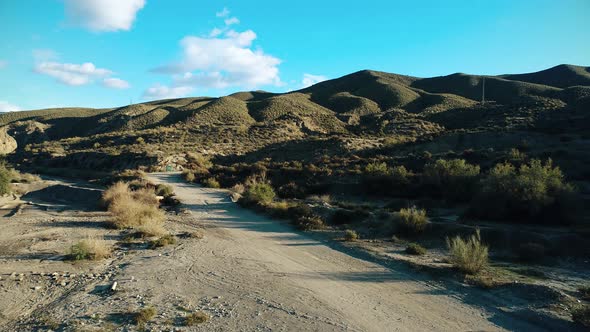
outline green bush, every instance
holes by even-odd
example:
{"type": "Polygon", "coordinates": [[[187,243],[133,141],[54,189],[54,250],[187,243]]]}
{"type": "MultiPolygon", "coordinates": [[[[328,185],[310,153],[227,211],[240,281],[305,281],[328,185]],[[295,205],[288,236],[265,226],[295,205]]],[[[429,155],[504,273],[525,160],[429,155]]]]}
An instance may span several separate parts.
{"type": "Polygon", "coordinates": [[[167,234],[155,240],[149,242],[148,246],[152,249],[160,248],[169,245],[176,244],[177,241],[175,236],[170,234],[167,234]]]}
{"type": "Polygon", "coordinates": [[[358,240],[359,236],[357,232],[353,230],[347,229],[345,232],[344,236],[344,240],[348,242],[352,242],[358,240]]]}
{"type": "Polygon", "coordinates": [[[206,187],[211,188],[221,188],[221,186],[219,182],[214,178],[210,177],[212,178],[206,178],[203,182],[202,184],[206,187]]]}
{"type": "Polygon", "coordinates": [[[293,224],[298,228],[305,231],[311,230],[315,230],[324,228],[324,222],[319,216],[313,215],[310,216],[300,216],[293,220],[293,224]]]}
{"type": "Polygon", "coordinates": [[[410,208],[402,208],[399,212],[399,226],[403,232],[410,234],[418,234],[423,232],[426,228],[428,221],[426,210],[422,209],[419,209],[414,206],[410,208]]]}
{"type": "Polygon", "coordinates": [[[453,159],[449,160],[439,159],[432,163],[430,163],[425,166],[422,176],[422,182],[433,191],[433,194],[441,196],[450,201],[466,201],[472,198],[474,192],[477,178],[480,172],[480,166],[468,164],[464,159],[453,159]]]}
{"type": "Polygon", "coordinates": [[[550,159],[544,164],[539,160],[533,160],[528,164],[523,164],[518,168],[508,163],[498,164],[490,170],[488,174],[481,184],[481,191],[472,203],[468,214],[476,217],[494,219],[517,219],[532,222],[539,222],[556,224],[574,222],[577,214],[577,195],[572,185],[565,182],[563,174],[558,167],[554,167],[550,159]]]}
{"type": "Polygon", "coordinates": [[[374,175],[389,175],[391,171],[385,162],[380,162],[382,163],[373,162],[375,163],[370,163],[366,166],[365,170],[367,174],[374,175]]]}
{"type": "Polygon", "coordinates": [[[155,189],[156,195],[165,197],[173,195],[174,192],[172,187],[168,185],[162,184],[158,184],[155,189]]]}
{"type": "Polygon", "coordinates": [[[266,183],[255,183],[248,187],[248,188],[244,193],[242,199],[243,203],[250,204],[267,204],[273,201],[276,196],[276,194],[273,188],[270,184],[266,183]]]}
{"type": "Polygon", "coordinates": [[[406,253],[412,255],[425,255],[427,251],[425,248],[420,245],[416,243],[410,243],[405,250],[406,253]]]}
{"type": "Polygon", "coordinates": [[[190,171],[184,171],[183,174],[184,179],[188,182],[194,182],[196,179],[196,177],[194,173],[190,171]]]}
{"type": "Polygon", "coordinates": [[[0,165],[0,195],[3,195],[11,193],[11,184],[12,178],[10,170],[5,167],[4,165],[0,165]]]}
{"type": "Polygon", "coordinates": [[[469,239],[465,240],[458,236],[451,239],[447,238],[447,244],[450,254],[450,261],[454,266],[463,272],[470,274],[474,274],[480,271],[488,265],[488,247],[482,244],[479,230],[477,230],[475,235],[472,235],[469,239]]]}
{"type": "Polygon", "coordinates": [[[155,308],[151,307],[147,307],[138,311],[135,315],[134,319],[136,324],[139,326],[143,327],[147,323],[153,319],[157,314],[157,312],[155,308]]]}

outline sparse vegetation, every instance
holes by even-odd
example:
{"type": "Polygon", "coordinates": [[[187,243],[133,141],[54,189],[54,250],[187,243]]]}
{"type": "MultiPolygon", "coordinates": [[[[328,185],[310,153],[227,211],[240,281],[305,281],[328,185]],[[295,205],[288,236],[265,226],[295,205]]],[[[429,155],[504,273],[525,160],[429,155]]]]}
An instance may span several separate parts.
{"type": "Polygon", "coordinates": [[[221,188],[221,186],[220,184],[216,179],[211,177],[212,178],[207,178],[203,181],[203,185],[206,187],[211,188],[221,188]]]}
{"type": "Polygon", "coordinates": [[[409,208],[404,208],[400,210],[398,215],[399,219],[399,226],[401,229],[401,231],[410,234],[417,234],[421,233],[425,230],[428,223],[427,214],[425,209],[419,209],[414,206],[409,208]]]}
{"type": "Polygon", "coordinates": [[[188,326],[193,326],[207,322],[209,319],[209,315],[202,311],[198,311],[190,314],[185,318],[185,325],[188,326]]]}
{"type": "Polygon", "coordinates": [[[271,185],[267,183],[255,183],[250,186],[246,190],[243,195],[242,199],[243,203],[248,204],[267,204],[273,201],[276,195],[275,191],[271,185]]]}
{"type": "Polygon", "coordinates": [[[458,236],[451,239],[447,237],[447,244],[450,256],[450,260],[454,266],[463,272],[470,274],[474,274],[480,271],[488,265],[488,247],[484,245],[481,241],[480,231],[478,229],[475,234],[465,240],[458,236]]]}
{"type": "Polygon", "coordinates": [[[428,186],[432,186],[433,190],[446,199],[460,201],[470,200],[475,190],[475,184],[480,172],[480,166],[468,164],[464,159],[454,159],[450,160],[438,159],[435,163],[426,164],[422,178],[423,182],[428,186]]]}
{"type": "Polygon", "coordinates": [[[560,168],[554,167],[551,159],[543,164],[540,160],[533,160],[529,163],[522,165],[518,168],[508,163],[498,164],[492,169],[482,183],[481,192],[474,201],[470,210],[470,215],[484,218],[501,219],[517,219],[555,224],[570,223],[574,221],[577,209],[575,205],[575,191],[572,185],[566,182],[560,168]]]}
{"type": "Polygon", "coordinates": [[[112,250],[106,241],[100,239],[94,238],[87,238],[71,246],[68,255],[71,260],[79,261],[80,260],[99,260],[107,258],[111,255],[112,250]]]}
{"type": "Polygon", "coordinates": [[[153,320],[157,314],[157,310],[153,307],[145,307],[147,308],[140,309],[134,316],[134,320],[136,324],[137,325],[141,327],[153,320]]]}
{"type": "Polygon", "coordinates": [[[353,230],[348,229],[347,231],[346,229],[344,236],[344,240],[348,242],[353,242],[359,239],[359,236],[357,232],[353,230]]]}
{"type": "Polygon", "coordinates": [[[6,166],[2,164],[0,164],[0,195],[2,195],[9,194],[12,190],[11,191],[11,186],[12,176],[10,170],[6,168],[6,166]]]}
{"type": "Polygon", "coordinates": [[[176,237],[170,234],[167,234],[155,240],[150,241],[149,243],[149,247],[153,249],[159,248],[174,244],[177,242],[176,237]]]}
{"type": "Polygon", "coordinates": [[[420,245],[416,243],[411,243],[406,247],[405,252],[408,254],[413,255],[417,255],[421,256],[426,254],[427,250],[423,247],[420,245]]]}

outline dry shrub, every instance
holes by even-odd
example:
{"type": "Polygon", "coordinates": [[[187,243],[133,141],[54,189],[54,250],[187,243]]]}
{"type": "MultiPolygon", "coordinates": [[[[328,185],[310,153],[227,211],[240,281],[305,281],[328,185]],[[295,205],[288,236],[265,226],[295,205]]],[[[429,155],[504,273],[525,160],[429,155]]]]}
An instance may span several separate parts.
{"type": "Polygon", "coordinates": [[[111,255],[112,249],[106,241],[100,239],[94,238],[89,238],[82,240],[75,244],[71,246],[69,253],[70,259],[75,260],[98,260],[102,259],[107,258],[111,255]]]}
{"type": "Polygon", "coordinates": [[[174,244],[177,242],[176,237],[170,234],[168,234],[161,237],[160,238],[149,242],[149,248],[154,249],[174,244]]]}
{"type": "Polygon", "coordinates": [[[103,192],[101,202],[104,207],[109,207],[112,203],[120,198],[120,197],[129,195],[130,191],[129,185],[124,182],[117,182],[103,192]]]}
{"type": "Polygon", "coordinates": [[[574,308],[572,311],[572,317],[573,321],[578,323],[583,326],[589,328],[590,326],[590,306],[579,306],[581,307],[574,308]]]}
{"type": "Polygon", "coordinates": [[[188,326],[192,326],[203,323],[207,322],[209,319],[209,315],[201,311],[193,313],[186,317],[185,321],[185,325],[188,326]]]}
{"type": "Polygon", "coordinates": [[[159,201],[153,190],[145,188],[143,188],[132,192],[132,197],[137,201],[143,204],[157,206],[159,203],[159,201]]]}
{"type": "Polygon", "coordinates": [[[425,230],[428,223],[427,215],[425,209],[419,209],[415,207],[409,208],[402,208],[399,212],[399,217],[400,225],[403,231],[407,233],[413,234],[417,234],[421,233],[425,230]]]}
{"type": "Polygon", "coordinates": [[[114,216],[112,223],[114,227],[121,229],[126,228],[143,228],[139,231],[144,231],[153,235],[149,236],[158,236],[164,233],[162,227],[160,226],[164,219],[164,215],[163,211],[159,209],[159,204],[154,192],[148,189],[140,189],[136,191],[131,191],[126,183],[118,182],[104,192],[103,197],[103,201],[108,203],[108,209],[114,216]]]}
{"type": "Polygon", "coordinates": [[[136,227],[134,228],[136,229],[138,234],[142,237],[153,237],[162,236],[166,234],[167,232],[163,226],[161,222],[150,219],[146,220],[143,224],[136,227]]]}
{"type": "Polygon", "coordinates": [[[344,240],[348,242],[352,242],[358,240],[359,236],[357,232],[353,230],[346,230],[344,236],[344,240]]]}
{"type": "Polygon", "coordinates": [[[488,265],[488,247],[482,244],[479,228],[475,234],[470,237],[469,239],[465,240],[458,236],[452,239],[447,238],[447,244],[450,254],[450,260],[453,265],[463,272],[470,274],[474,274],[480,271],[488,265]]]}
{"type": "Polygon", "coordinates": [[[157,312],[155,308],[151,307],[147,307],[138,311],[135,315],[134,319],[136,324],[139,326],[143,326],[154,318],[157,314],[157,312]]]}
{"type": "Polygon", "coordinates": [[[425,248],[420,245],[416,243],[410,243],[407,247],[405,251],[408,254],[413,255],[417,255],[422,256],[420,255],[425,255],[427,251],[425,248]]]}

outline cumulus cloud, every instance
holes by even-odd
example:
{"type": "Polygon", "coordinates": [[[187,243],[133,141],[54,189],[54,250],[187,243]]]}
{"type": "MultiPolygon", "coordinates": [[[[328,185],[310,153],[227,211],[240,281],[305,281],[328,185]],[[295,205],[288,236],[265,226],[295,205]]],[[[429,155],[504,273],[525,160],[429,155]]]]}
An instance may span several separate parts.
{"type": "Polygon", "coordinates": [[[302,88],[305,88],[313,85],[326,80],[328,79],[327,77],[320,75],[316,75],[305,73],[302,80],[301,85],[302,83],[302,88]]]}
{"type": "Polygon", "coordinates": [[[93,31],[107,31],[130,30],[136,17],[137,12],[145,6],[145,0],[64,0],[66,14],[70,21],[74,24],[85,27],[93,31]]]}
{"type": "Polygon", "coordinates": [[[126,81],[118,78],[105,78],[103,81],[103,85],[106,87],[114,89],[126,89],[130,88],[130,84],[126,81]]]}
{"type": "Polygon", "coordinates": [[[75,64],[52,62],[42,62],[35,65],[35,70],[37,73],[47,75],[54,78],[59,82],[67,85],[76,86],[85,85],[93,81],[93,79],[105,77],[111,75],[111,71],[107,69],[97,68],[94,64],[89,62],[81,64],[75,64]]]}
{"type": "Polygon", "coordinates": [[[253,88],[264,85],[281,85],[278,66],[282,62],[277,58],[267,54],[260,50],[252,50],[252,44],[257,36],[253,31],[249,30],[242,32],[237,32],[231,29],[221,35],[205,37],[188,36],[182,39],[180,43],[182,50],[182,60],[153,70],[162,73],[173,74],[176,86],[188,85],[206,88],[215,88],[235,86],[240,86],[248,88],[253,88]]]}
{"type": "Polygon", "coordinates": [[[144,91],[143,95],[143,99],[161,99],[178,98],[187,96],[193,89],[193,87],[187,86],[177,86],[171,87],[159,84],[156,84],[144,91]]]}
{"type": "Polygon", "coordinates": [[[0,101],[0,112],[11,112],[20,111],[20,108],[17,106],[9,103],[5,101],[0,101]]]}

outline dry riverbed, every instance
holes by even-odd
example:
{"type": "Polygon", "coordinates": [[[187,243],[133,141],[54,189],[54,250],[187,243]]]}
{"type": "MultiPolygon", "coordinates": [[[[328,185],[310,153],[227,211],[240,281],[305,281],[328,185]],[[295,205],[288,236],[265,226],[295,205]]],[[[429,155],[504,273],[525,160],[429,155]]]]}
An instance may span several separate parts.
{"type": "Polygon", "coordinates": [[[84,184],[54,181],[43,184],[23,185],[23,197],[3,197],[0,228],[0,331],[122,331],[143,329],[157,331],[445,331],[548,330],[574,327],[564,320],[549,321],[545,318],[512,310],[518,303],[505,301],[506,308],[497,308],[498,295],[481,290],[453,287],[403,264],[381,260],[363,250],[331,244],[320,236],[297,232],[291,226],[259,216],[232,203],[224,191],[201,188],[183,182],[177,174],[151,174],[151,182],[171,184],[184,205],[167,213],[166,229],[179,238],[176,244],[152,250],[140,241],[130,241],[124,232],[106,228],[104,222],[111,216],[97,210],[95,202],[100,192],[84,184]],[[111,258],[101,261],[71,262],[64,259],[71,244],[87,237],[102,237],[116,248],[111,258]],[[155,308],[155,316],[142,327],[135,323],[135,313],[146,308],[155,308]],[[187,317],[195,313],[204,314],[208,321],[187,326],[187,317]],[[204,238],[189,236],[202,230],[204,238]]]}

